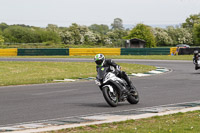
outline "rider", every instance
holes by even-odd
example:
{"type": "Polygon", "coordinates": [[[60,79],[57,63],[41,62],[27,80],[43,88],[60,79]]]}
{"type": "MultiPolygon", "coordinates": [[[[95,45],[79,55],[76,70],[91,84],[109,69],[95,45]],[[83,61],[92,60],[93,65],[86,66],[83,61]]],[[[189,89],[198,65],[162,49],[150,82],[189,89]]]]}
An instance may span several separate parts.
{"type": "Polygon", "coordinates": [[[101,66],[108,67],[113,66],[115,68],[116,72],[116,76],[120,78],[122,78],[126,81],[130,88],[130,93],[135,93],[135,89],[131,81],[127,75],[124,71],[121,71],[121,67],[112,60],[110,59],[105,59],[105,56],[102,54],[97,54],[94,59],[95,63],[97,64],[96,68],[101,67],[101,66]]]}

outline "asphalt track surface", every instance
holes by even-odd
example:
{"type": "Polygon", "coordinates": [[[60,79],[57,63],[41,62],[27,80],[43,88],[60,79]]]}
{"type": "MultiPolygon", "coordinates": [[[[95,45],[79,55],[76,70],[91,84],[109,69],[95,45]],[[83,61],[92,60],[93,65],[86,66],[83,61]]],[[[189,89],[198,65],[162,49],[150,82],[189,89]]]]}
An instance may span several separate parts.
{"type": "MultiPolygon", "coordinates": [[[[97,85],[92,81],[60,83],[56,83],[32,85],[24,85],[16,86],[0,87],[0,126],[4,126],[10,124],[22,123],[27,122],[36,121],[66,117],[75,116],[94,114],[105,112],[109,112],[118,111],[141,108],[163,105],[187,102],[196,101],[200,100],[200,71],[195,71],[194,66],[191,61],[168,61],[160,60],[156,61],[152,60],[131,60],[119,59],[115,62],[121,62],[141,64],[152,65],[160,67],[165,67],[173,71],[165,74],[156,75],[148,77],[135,77],[131,78],[131,79],[138,90],[140,94],[140,102],[136,105],[131,105],[127,102],[121,103],[120,102],[118,107],[114,108],[108,106],[104,99],[102,94],[97,85]]],[[[15,58],[0,58],[0,61],[51,61],[66,62],[70,61],[83,62],[92,62],[92,59],[57,59],[15,58]]]]}

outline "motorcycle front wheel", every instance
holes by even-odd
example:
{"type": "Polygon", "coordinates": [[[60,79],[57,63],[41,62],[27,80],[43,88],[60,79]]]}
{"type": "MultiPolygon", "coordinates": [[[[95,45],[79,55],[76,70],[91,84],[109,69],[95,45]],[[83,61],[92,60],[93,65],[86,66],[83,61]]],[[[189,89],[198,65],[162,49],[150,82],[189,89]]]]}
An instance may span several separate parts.
{"type": "Polygon", "coordinates": [[[103,87],[102,90],[103,95],[107,103],[112,107],[116,107],[118,104],[118,95],[116,90],[114,89],[113,88],[114,92],[111,92],[109,88],[110,87],[105,86],[107,87],[103,87]]]}

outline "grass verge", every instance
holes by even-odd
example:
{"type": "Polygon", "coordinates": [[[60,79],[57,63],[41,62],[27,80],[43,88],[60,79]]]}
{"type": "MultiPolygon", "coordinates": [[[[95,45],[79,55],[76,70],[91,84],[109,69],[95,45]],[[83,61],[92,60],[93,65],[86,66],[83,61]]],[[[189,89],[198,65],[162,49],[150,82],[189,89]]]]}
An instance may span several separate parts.
{"type": "MultiPolygon", "coordinates": [[[[114,56],[106,56],[106,58],[117,59],[142,59],[157,60],[192,60],[193,56],[194,55],[180,55],[176,56],[164,55],[120,55],[116,56],[112,55],[114,56]]],[[[95,57],[93,56],[12,56],[12,58],[89,58],[93,59],[95,57]]],[[[1,57],[0,58],[8,58],[10,57],[6,57],[3,56],[1,57]]]]}
{"type": "Polygon", "coordinates": [[[163,116],[158,116],[150,118],[145,119],[133,120],[124,121],[120,122],[116,122],[108,124],[94,125],[82,127],[66,129],[57,131],[45,132],[48,133],[199,133],[200,131],[200,111],[192,111],[194,112],[180,113],[163,116]]]}
{"type": "MultiPolygon", "coordinates": [[[[95,63],[77,62],[0,62],[0,86],[15,85],[31,84],[46,83],[52,83],[54,79],[62,79],[66,78],[75,79],[79,78],[96,77],[96,68],[95,63]]],[[[123,71],[127,71],[125,72],[130,73],[147,72],[156,68],[153,66],[140,65],[136,64],[119,63],[119,65],[121,65],[123,71]]]]}

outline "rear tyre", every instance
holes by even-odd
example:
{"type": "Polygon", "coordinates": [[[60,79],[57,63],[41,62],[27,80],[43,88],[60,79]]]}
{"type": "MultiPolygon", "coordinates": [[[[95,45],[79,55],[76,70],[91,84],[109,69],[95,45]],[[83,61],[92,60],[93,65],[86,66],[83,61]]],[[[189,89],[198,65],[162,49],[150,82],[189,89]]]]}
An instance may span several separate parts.
{"type": "Polygon", "coordinates": [[[139,94],[135,87],[134,86],[135,90],[135,94],[131,94],[128,96],[127,101],[131,104],[137,104],[139,101],[139,94]]]}
{"type": "Polygon", "coordinates": [[[198,64],[195,64],[195,70],[198,70],[200,68],[198,64]]]}
{"type": "Polygon", "coordinates": [[[107,103],[112,107],[116,107],[118,104],[118,95],[116,90],[114,89],[113,88],[114,92],[114,93],[110,91],[109,87],[105,86],[107,87],[103,87],[102,89],[103,95],[107,103]]]}

